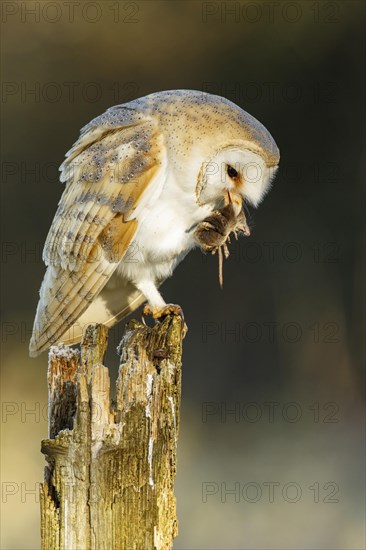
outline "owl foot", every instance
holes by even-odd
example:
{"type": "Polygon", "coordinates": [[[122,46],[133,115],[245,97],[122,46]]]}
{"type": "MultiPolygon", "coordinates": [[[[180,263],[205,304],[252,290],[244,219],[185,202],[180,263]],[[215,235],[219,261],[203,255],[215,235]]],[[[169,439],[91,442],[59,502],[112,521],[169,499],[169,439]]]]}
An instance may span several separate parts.
{"type": "Polygon", "coordinates": [[[182,334],[184,338],[188,330],[188,328],[184,320],[184,316],[182,308],[176,304],[167,304],[162,307],[152,307],[148,304],[146,304],[143,309],[142,313],[143,317],[150,316],[157,320],[162,319],[169,315],[173,315],[181,317],[182,327],[182,334]]]}

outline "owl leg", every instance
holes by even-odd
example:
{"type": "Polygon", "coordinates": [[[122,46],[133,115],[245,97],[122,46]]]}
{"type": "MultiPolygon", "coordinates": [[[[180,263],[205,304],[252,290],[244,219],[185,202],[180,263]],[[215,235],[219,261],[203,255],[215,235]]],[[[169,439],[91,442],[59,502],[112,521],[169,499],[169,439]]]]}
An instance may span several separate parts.
{"type": "Polygon", "coordinates": [[[166,304],[153,282],[145,280],[136,284],[137,288],[144,294],[148,302],[143,309],[143,316],[151,316],[155,319],[161,319],[169,315],[176,315],[181,318],[182,324],[183,337],[186,335],[188,328],[184,320],[184,315],[181,307],[176,304],[166,304]]]}
{"type": "Polygon", "coordinates": [[[148,302],[150,307],[154,310],[158,310],[164,308],[166,304],[153,281],[151,280],[143,280],[138,282],[134,282],[139,291],[144,295],[148,302]]]}

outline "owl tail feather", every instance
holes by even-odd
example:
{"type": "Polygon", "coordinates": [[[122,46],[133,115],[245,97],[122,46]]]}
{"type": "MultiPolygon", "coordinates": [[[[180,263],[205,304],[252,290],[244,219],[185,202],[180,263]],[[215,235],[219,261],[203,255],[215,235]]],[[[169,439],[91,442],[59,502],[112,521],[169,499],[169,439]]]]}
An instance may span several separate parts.
{"type": "Polygon", "coordinates": [[[86,326],[91,323],[102,323],[110,327],[142,304],[145,300],[144,296],[130,283],[121,279],[116,275],[112,275],[106,286],[105,279],[110,276],[110,271],[115,268],[106,262],[98,274],[92,269],[87,274],[88,284],[85,289],[94,297],[91,301],[86,301],[85,290],[80,294],[77,284],[70,290],[64,280],[64,269],[49,267],[46,273],[40,292],[40,298],[34,323],[33,333],[28,351],[33,358],[54,344],[62,342],[69,345],[80,342],[86,326]]]}
{"type": "Polygon", "coordinates": [[[82,339],[85,329],[89,324],[100,323],[110,328],[131,313],[146,301],[146,298],[130,283],[121,281],[122,284],[114,288],[107,285],[100,293],[88,308],[70,328],[64,333],[60,339],[64,344],[71,345],[79,343],[82,339]]]}

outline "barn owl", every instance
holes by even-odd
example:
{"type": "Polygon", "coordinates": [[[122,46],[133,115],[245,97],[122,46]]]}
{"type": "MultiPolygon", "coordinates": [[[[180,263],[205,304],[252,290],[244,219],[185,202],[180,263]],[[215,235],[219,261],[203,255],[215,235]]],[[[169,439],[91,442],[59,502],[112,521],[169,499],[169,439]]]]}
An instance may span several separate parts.
{"type": "Polygon", "coordinates": [[[43,258],[47,268],[41,288],[30,346],[30,355],[35,356],[57,342],[72,344],[80,341],[84,327],[93,321],[111,326],[147,301],[146,312],[158,318],[179,308],[164,302],[158,288],[191,249],[199,244],[201,231],[214,227],[206,220],[221,208],[230,207],[235,216],[241,217],[241,229],[249,232],[242,209],[242,200],[257,206],[267,192],[279,162],[279,151],[273,138],[264,126],[249,114],[227,99],[199,91],[176,90],[155,93],[109,109],[84,127],[60,168],[60,180],[66,185],[45,243],[43,258]]]}

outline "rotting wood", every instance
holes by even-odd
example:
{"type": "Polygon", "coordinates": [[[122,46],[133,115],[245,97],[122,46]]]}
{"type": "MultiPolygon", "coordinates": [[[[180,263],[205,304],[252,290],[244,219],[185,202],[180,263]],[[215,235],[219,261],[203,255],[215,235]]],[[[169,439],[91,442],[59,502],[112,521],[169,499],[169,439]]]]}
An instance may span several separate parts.
{"type": "Polygon", "coordinates": [[[42,451],[46,456],[45,480],[41,487],[41,533],[43,550],[112,550],[170,549],[177,534],[176,503],[174,493],[181,385],[182,322],[179,317],[169,316],[151,328],[136,321],[128,322],[119,350],[121,359],[116,388],[116,404],[112,410],[110,404],[110,381],[108,369],[103,363],[107,340],[107,329],[102,325],[90,325],[86,330],[81,347],[81,353],[61,345],[52,349],[49,358],[48,380],[49,390],[49,439],[42,441],[42,451]]]}

